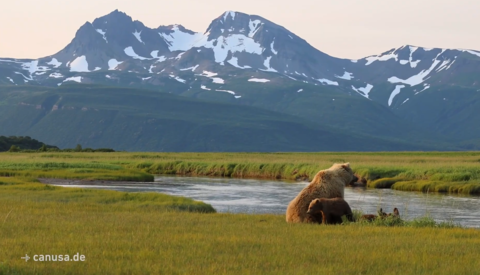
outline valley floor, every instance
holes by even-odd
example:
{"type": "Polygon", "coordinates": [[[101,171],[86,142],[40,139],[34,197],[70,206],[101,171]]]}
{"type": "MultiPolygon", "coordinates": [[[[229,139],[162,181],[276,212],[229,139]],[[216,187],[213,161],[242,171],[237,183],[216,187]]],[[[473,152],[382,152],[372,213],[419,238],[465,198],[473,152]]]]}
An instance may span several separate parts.
{"type": "Polygon", "coordinates": [[[263,215],[219,214],[209,205],[189,199],[154,193],[128,193],[100,190],[65,188],[38,183],[38,178],[104,181],[112,180],[137,181],[153,181],[152,173],[293,179],[308,178],[335,162],[350,162],[356,173],[368,179],[370,184],[381,179],[405,179],[432,180],[447,184],[451,179],[460,180],[455,184],[472,185],[478,184],[478,164],[480,153],[318,153],[266,154],[126,153],[69,153],[48,152],[44,153],[0,153],[0,267],[0,274],[213,274],[220,273],[289,274],[293,273],[352,274],[468,274],[480,269],[480,262],[476,260],[480,252],[480,230],[454,227],[450,224],[439,224],[427,219],[400,224],[390,223],[354,223],[337,226],[328,226],[305,224],[287,224],[283,215],[263,215]],[[84,255],[86,261],[39,261],[39,255],[84,255]],[[31,259],[27,262],[23,259],[27,253],[31,259]]]}
{"type": "Polygon", "coordinates": [[[57,187],[32,182],[19,178],[0,178],[0,274],[246,274],[303,274],[310,273],[333,274],[469,274],[480,269],[480,263],[477,259],[480,252],[480,230],[443,227],[428,223],[399,227],[360,223],[332,226],[304,224],[287,224],[283,215],[217,214],[206,204],[159,194],[130,194],[121,192],[57,187]],[[40,261],[40,255],[84,255],[86,261],[40,261]],[[23,258],[26,254],[31,258],[27,263],[23,258]]]}

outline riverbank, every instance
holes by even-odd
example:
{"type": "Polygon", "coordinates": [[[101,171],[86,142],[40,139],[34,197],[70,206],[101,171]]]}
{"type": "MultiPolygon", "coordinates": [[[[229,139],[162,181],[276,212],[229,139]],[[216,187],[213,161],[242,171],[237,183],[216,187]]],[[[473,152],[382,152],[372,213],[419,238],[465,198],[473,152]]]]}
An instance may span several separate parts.
{"type": "MultiPolygon", "coordinates": [[[[99,190],[112,190],[126,192],[154,192],[171,195],[185,197],[210,204],[219,213],[246,214],[270,214],[285,215],[286,207],[290,202],[309,182],[288,182],[280,180],[198,177],[170,176],[155,176],[155,182],[125,182],[105,181],[65,180],[56,179],[52,180],[39,179],[43,182],[67,187],[84,188],[99,190]]],[[[480,197],[454,194],[406,192],[389,189],[357,188],[345,188],[345,199],[349,204],[352,210],[375,215],[381,207],[386,212],[392,212],[395,207],[400,211],[402,219],[409,221],[427,216],[438,223],[445,222],[468,228],[480,228],[480,214],[477,210],[480,203],[480,197]]]]}
{"type": "Polygon", "coordinates": [[[476,260],[480,250],[480,231],[474,229],[452,228],[449,224],[439,224],[426,220],[420,220],[406,224],[384,223],[353,223],[335,226],[328,226],[305,224],[287,224],[283,215],[210,214],[183,207],[170,207],[188,204],[208,209],[208,205],[183,198],[175,198],[166,195],[149,193],[137,194],[109,191],[58,187],[31,182],[25,182],[18,178],[0,178],[0,243],[0,274],[216,274],[220,273],[239,274],[251,273],[262,274],[296,273],[389,274],[394,266],[396,272],[404,274],[468,274],[480,268],[480,262],[476,260]],[[85,256],[85,262],[41,262],[32,260],[34,255],[67,255],[71,257],[78,253],[85,256]],[[31,259],[27,262],[21,259],[26,253],[31,259]]]}
{"type": "Polygon", "coordinates": [[[305,180],[312,178],[318,171],[329,167],[334,163],[349,162],[357,175],[366,179],[369,188],[389,188],[406,191],[437,192],[469,194],[480,194],[480,152],[423,152],[333,153],[185,153],[128,153],[124,152],[106,153],[52,153],[0,153],[0,176],[20,176],[36,178],[52,178],[137,181],[153,181],[153,174],[249,178],[266,179],[305,180]]]}

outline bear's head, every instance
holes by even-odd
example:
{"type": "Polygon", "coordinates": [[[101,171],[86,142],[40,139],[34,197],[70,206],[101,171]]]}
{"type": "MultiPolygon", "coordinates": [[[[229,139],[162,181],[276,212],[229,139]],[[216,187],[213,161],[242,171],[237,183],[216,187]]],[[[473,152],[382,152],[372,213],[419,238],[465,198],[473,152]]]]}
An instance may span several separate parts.
{"type": "Polygon", "coordinates": [[[308,214],[312,215],[321,213],[323,210],[323,205],[320,199],[319,200],[318,198],[311,201],[308,208],[307,213],[308,214]]]}
{"type": "Polygon", "coordinates": [[[331,168],[327,169],[333,172],[333,173],[343,179],[344,184],[345,186],[351,183],[352,182],[356,182],[359,180],[358,179],[354,174],[351,168],[349,163],[343,163],[341,164],[334,164],[331,168]]]}
{"type": "Polygon", "coordinates": [[[398,209],[396,208],[394,208],[394,211],[392,215],[395,217],[400,217],[400,214],[398,209]]]}

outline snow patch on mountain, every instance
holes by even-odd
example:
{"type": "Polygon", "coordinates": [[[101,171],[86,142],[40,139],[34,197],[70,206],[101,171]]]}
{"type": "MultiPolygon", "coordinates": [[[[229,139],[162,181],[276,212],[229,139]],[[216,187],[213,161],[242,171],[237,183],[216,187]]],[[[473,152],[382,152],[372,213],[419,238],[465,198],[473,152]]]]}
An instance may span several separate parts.
{"type": "Polygon", "coordinates": [[[351,80],[355,77],[353,77],[353,73],[350,73],[345,71],[343,75],[341,76],[335,75],[335,77],[346,80],[351,80]]]}
{"type": "Polygon", "coordinates": [[[231,59],[227,61],[228,63],[237,68],[244,69],[252,68],[250,66],[246,65],[247,66],[242,66],[238,65],[238,58],[236,57],[232,57],[231,59]]]}
{"type": "Polygon", "coordinates": [[[158,56],[159,50],[155,50],[150,53],[150,54],[152,57],[153,58],[160,58],[160,56],[158,56]]]}
{"type": "Polygon", "coordinates": [[[23,73],[17,72],[13,72],[16,74],[22,75],[24,78],[24,82],[28,82],[29,80],[33,80],[33,79],[30,75],[30,77],[25,76],[23,73]]]}
{"type": "Polygon", "coordinates": [[[151,58],[159,59],[156,62],[156,63],[165,61],[166,60],[168,59],[164,56],[158,56],[158,52],[160,51],[156,50],[154,51],[153,51],[149,54],[153,57],[151,58]]]}
{"type": "Polygon", "coordinates": [[[314,79],[322,83],[323,84],[336,86],[340,85],[337,83],[339,82],[333,81],[326,79],[322,78],[324,79],[314,79]]]}
{"type": "Polygon", "coordinates": [[[232,11],[227,11],[225,12],[223,18],[225,22],[227,18],[229,15],[232,17],[232,22],[235,18],[236,12],[232,11]]]}
{"type": "Polygon", "coordinates": [[[264,71],[273,72],[277,72],[277,70],[273,69],[270,64],[270,59],[271,61],[272,56],[267,57],[264,61],[264,64],[263,65],[267,68],[266,70],[262,69],[260,70],[264,71]]]}
{"type": "Polygon", "coordinates": [[[7,77],[6,77],[8,80],[14,84],[16,83],[11,79],[13,78],[7,77]]]}
{"type": "Polygon", "coordinates": [[[72,81],[80,83],[82,82],[82,78],[81,76],[77,76],[75,77],[71,77],[67,78],[62,82],[72,81]]]}
{"type": "Polygon", "coordinates": [[[211,78],[213,82],[214,83],[219,84],[223,84],[226,82],[221,78],[217,77],[213,77],[211,78]]]}
{"type": "Polygon", "coordinates": [[[205,85],[201,85],[200,89],[201,87],[201,89],[210,91],[212,89],[207,88],[205,85]]]}
{"type": "Polygon", "coordinates": [[[410,99],[408,98],[403,102],[402,102],[401,106],[402,105],[408,101],[410,99]]]}
{"type": "Polygon", "coordinates": [[[430,88],[430,85],[426,84],[424,84],[424,88],[420,91],[415,93],[415,95],[416,95],[424,91],[429,88],[430,88]]]}
{"type": "Polygon", "coordinates": [[[210,78],[219,74],[216,73],[204,70],[200,75],[205,76],[210,78]]]}
{"type": "Polygon", "coordinates": [[[249,32],[248,37],[252,38],[259,29],[260,27],[263,23],[259,20],[251,20],[250,18],[249,25],[249,32]]]}
{"type": "Polygon", "coordinates": [[[398,61],[398,55],[396,54],[392,51],[391,53],[385,54],[378,56],[373,56],[367,57],[365,58],[367,62],[365,65],[366,66],[370,65],[371,64],[376,61],[386,61],[391,59],[395,59],[395,61],[398,61]]]}
{"type": "MultiPolygon", "coordinates": [[[[39,71],[38,62],[38,60],[33,60],[35,61],[26,62],[22,64],[22,68],[30,73],[30,78],[31,78],[31,75],[36,72],[39,71]]],[[[30,80],[34,80],[32,79],[30,79],[30,80]]]]}
{"type": "Polygon", "coordinates": [[[274,48],[274,46],[275,38],[270,45],[271,50],[273,54],[277,55],[278,53],[274,48]]]}
{"type": "Polygon", "coordinates": [[[451,66],[456,60],[457,57],[455,57],[455,59],[444,69],[447,70],[451,67],[451,66]]]}
{"type": "Polygon", "coordinates": [[[122,64],[124,62],[122,61],[118,61],[115,59],[110,59],[108,62],[109,70],[116,70],[118,65],[122,64]]]}
{"type": "Polygon", "coordinates": [[[229,94],[235,95],[235,92],[233,91],[228,90],[224,90],[216,89],[216,91],[224,92],[231,93],[229,94]]]}
{"type": "Polygon", "coordinates": [[[352,85],[352,89],[361,95],[367,98],[369,98],[369,94],[371,90],[373,87],[373,85],[369,84],[368,84],[364,87],[357,88],[352,85]]]}
{"type": "Polygon", "coordinates": [[[445,60],[440,64],[440,66],[434,71],[439,72],[445,69],[446,70],[448,70],[449,66],[455,62],[455,59],[451,62],[450,58],[445,60]],[[452,63],[450,64],[449,64],[450,62],[452,63]]]}
{"type": "Polygon", "coordinates": [[[169,75],[172,79],[173,78],[179,82],[183,83],[187,83],[185,82],[187,81],[177,76],[171,74],[169,75]]]}
{"type": "Polygon", "coordinates": [[[303,91],[303,89],[300,89],[296,92],[299,93],[303,91]]]}
{"type": "Polygon", "coordinates": [[[224,92],[234,95],[234,96],[236,99],[241,98],[241,96],[237,96],[235,92],[230,90],[223,90],[217,89],[214,91],[224,92]]]}
{"type": "Polygon", "coordinates": [[[60,73],[56,72],[52,73],[48,76],[51,78],[61,78],[65,77],[60,73]]]}
{"type": "Polygon", "coordinates": [[[473,55],[475,55],[479,57],[480,57],[480,52],[475,51],[471,50],[464,50],[462,51],[467,52],[473,55]]]}
{"type": "Polygon", "coordinates": [[[46,63],[47,65],[51,65],[55,67],[53,68],[59,68],[57,67],[61,66],[62,62],[59,62],[56,58],[52,58],[52,60],[51,61],[46,63]]]}
{"type": "Polygon", "coordinates": [[[233,53],[238,52],[245,52],[254,54],[261,55],[263,51],[263,49],[260,44],[255,42],[253,39],[240,34],[232,34],[226,37],[221,36],[217,39],[210,40],[203,44],[199,43],[194,46],[202,46],[213,49],[215,58],[215,62],[220,63],[224,62],[227,57],[229,52],[233,53]]]}
{"type": "Polygon", "coordinates": [[[406,86],[404,85],[396,85],[395,89],[392,92],[388,100],[388,106],[392,106],[391,105],[395,96],[399,94],[402,91],[400,90],[406,86]]]}
{"type": "Polygon", "coordinates": [[[256,82],[265,83],[271,81],[268,79],[262,79],[256,78],[252,78],[247,81],[252,82],[256,82]]]}
{"type": "Polygon", "coordinates": [[[437,55],[429,69],[425,70],[423,70],[419,73],[416,75],[412,76],[409,78],[404,80],[394,76],[387,79],[391,83],[401,83],[410,85],[412,87],[422,83],[425,79],[433,70],[440,62],[440,61],[436,59],[446,50],[442,50],[442,52],[437,55]]]}
{"type": "Polygon", "coordinates": [[[132,46],[130,46],[126,48],[125,47],[124,51],[126,55],[131,57],[135,59],[143,60],[147,60],[150,58],[147,58],[140,56],[137,54],[135,52],[132,46]]]}
{"type": "Polygon", "coordinates": [[[141,37],[141,32],[143,31],[138,32],[136,29],[135,32],[133,34],[139,42],[145,44],[142,40],[141,37]]]}
{"type": "Polygon", "coordinates": [[[188,68],[180,69],[180,71],[186,71],[191,70],[193,73],[199,65],[198,64],[194,66],[188,68]]]}
{"type": "Polygon", "coordinates": [[[159,35],[163,38],[167,44],[170,51],[186,51],[190,49],[196,42],[204,38],[203,34],[199,33],[189,34],[191,33],[184,32],[179,29],[178,25],[173,25],[171,34],[159,33],[159,35]]]}
{"type": "Polygon", "coordinates": [[[218,75],[218,74],[213,72],[205,71],[205,70],[201,73],[203,74],[199,74],[200,76],[204,76],[212,79],[213,83],[220,84],[224,84],[225,82],[222,78],[216,77],[214,77],[218,75]]]}
{"type": "Polygon", "coordinates": [[[106,36],[105,37],[106,32],[101,29],[96,29],[97,32],[101,35],[102,35],[102,37],[106,42],[107,44],[108,42],[106,36]]]}
{"type": "Polygon", "coordinates": [[[90,72],[88,69],[88,63],[85,55],[78,57],[69,64],[70,70],[70,72],[90,72]]]}
{"type": "Polygon", "coordinates": [[[411,68],[415,68],[421,60],[413,61],[412,59],[412,55],[418,48],[419,47],[409,46],[410,52],[409,61],[411,68]]]}
{"type": "Polygon", "coordinates": [[[178,54],[174,59],[178,60],[182,58],[181,57],[186,53],[184,52],[182,52],[178,54]]]}

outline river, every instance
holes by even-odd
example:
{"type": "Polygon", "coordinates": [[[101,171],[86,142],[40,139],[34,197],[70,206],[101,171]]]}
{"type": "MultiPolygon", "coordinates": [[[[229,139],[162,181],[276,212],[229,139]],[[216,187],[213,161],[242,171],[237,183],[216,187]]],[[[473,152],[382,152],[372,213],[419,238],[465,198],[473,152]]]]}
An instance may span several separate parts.
{"type": "MultiPolygon", "coordinates": [[[[288,203],[309,183],[305,182],[296,183],[280,181],[245,179],[190,177],[157,176],[154,183],[93,185],[60,184],[61,186],[103,189],[133,192],[159,192],[174,195],[187,197],[211,204],[218,212],[284,214],[288,203]]],[[[353,210],[360,210],[366,214],[376,214],[379,208],[383,208],[384,212],[391,213],[396,206],[399,210],[402,218],[407,219],[428,215],[437,221],[451,221],[466,227],[473,227],[480,228],[480,197],[432,193],[408,192],[385,189],[347,188],[345,190],[345,199],[353,210]]]]}

